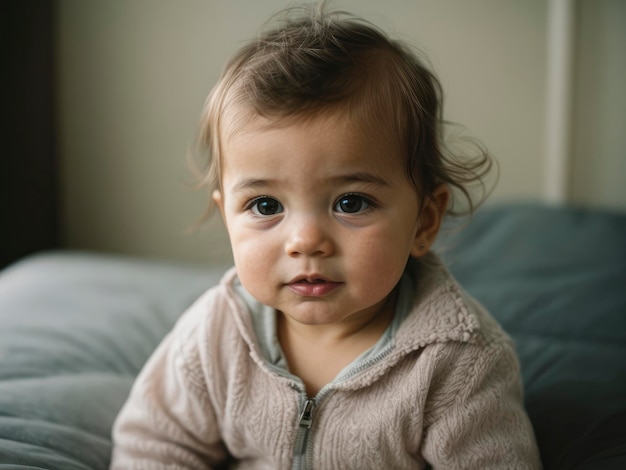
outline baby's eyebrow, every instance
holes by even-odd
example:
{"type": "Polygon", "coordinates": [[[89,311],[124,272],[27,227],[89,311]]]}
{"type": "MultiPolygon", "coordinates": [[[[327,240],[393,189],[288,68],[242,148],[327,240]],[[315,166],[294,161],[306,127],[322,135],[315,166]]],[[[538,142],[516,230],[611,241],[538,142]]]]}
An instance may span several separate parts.
{"type": "Polygon", "coordinates": [[[245,190],[254,189],[265,188],[273,186],[275,183],[272,179],[249,178],[239,180],[233,187],[232,190],[235,191],[241,191],[245,190]]]}
{"type": "MultiPolygon", "coordinates": [[[[354,172],[354,173],[332,176],[328,179],[333,185],[338,184],[363,183],[379,187],[391,187],[392,185],[384,179],[371,173],[365,172],[354,172]]],[[[272,179],[254,178],[245,178],[236,182],[232,189],[235,192],[256,189],[265,189],[270,188],[276,185],[278,182],[272,179]]]]}
{"type": "Polygon", "coordinates": [[[391,185],[389,182],[377,175],[371,173],[365,172],[357,172],[344,175],[340,175],[331,178],[331,181],[338,183],[365,183],[376,186],[385,187],[390,187],[391,185]]]}

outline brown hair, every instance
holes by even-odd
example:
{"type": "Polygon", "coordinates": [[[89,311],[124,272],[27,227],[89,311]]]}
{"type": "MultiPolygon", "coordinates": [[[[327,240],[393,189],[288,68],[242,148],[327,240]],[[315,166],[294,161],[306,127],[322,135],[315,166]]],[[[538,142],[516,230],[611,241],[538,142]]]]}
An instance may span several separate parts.
{"type": "Polygon", "coordinates": [[[385,138],[392,137],[406,156],[405,173],[423,204],[439,184],[445,184],[468,202],[460,210],[454,205],[447,210],[451,213],[473,212],[477,204],[468,186],[478,182],[484,197],[486,193],[483,177],[491,170],[493,161],[481,145],[470,139],[475,155],[462,157],[449,150],[443,139],[442,90],[438,79],[406,45],[390,38],[373,24],[343,12],[325,12],[323,6],[307,5],[284,10],[278,17],[278,25],[260,33],[257,38],[240,49],[226,65],[221,77],[209,95],[202,116],[199,143],[209,157],[205,164],[201,185],[212,189],[220,186],[220,163],[222,156],[222,142],[227,133],[226,122],[232,132],[244,125],[247,119],[257,116],[269,117],[276,121],[311,117],[325,112],[344,111],[366,125],[370,136],[385,132],[385,138]]]}

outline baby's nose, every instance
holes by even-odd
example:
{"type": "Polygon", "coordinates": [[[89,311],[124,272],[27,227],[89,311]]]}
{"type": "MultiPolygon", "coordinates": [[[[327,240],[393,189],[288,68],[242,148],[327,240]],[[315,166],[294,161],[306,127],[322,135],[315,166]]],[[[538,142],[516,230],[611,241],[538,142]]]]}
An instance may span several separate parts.
{"type": "Polygon", "coordinates": [[[288,256],[316,256],[323,257],[330,256],[334,251],[334,245],[330,235],[327,230],[322,221],[315,217],[303,217],[298,220],[291,229],[285,243],[285,251],[288,256]]]}

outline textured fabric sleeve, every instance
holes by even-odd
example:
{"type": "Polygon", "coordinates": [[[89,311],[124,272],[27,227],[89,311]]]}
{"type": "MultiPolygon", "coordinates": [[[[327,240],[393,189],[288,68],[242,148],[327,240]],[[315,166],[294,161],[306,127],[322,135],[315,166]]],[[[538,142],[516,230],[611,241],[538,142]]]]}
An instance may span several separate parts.
{"type": "Polygon", "coordinates": [[[447,376],[441,379],[441,392],[434,391],[432,399],[433,403],[423,442],[422,454],[435,470],[444,469],[540,469],[541,465],[532,427],[523,407],[521,379],[516,355],[508,339],[487,344],[458,344],[443,346],[442,354],[447,376]]]}
{"type": "Polygon", "coordinates": [[[111,469],[208,469],[218,467],[227,457],[227,453],[221,441],[215,412],[202,377],[199,361],[192,352],[202,343],[197,322],[193,322],[193,316],[187,316],[160,344],[139,374],[128,399],[117,418],[113,428],[113,439],[114,443],[111,469]]]}

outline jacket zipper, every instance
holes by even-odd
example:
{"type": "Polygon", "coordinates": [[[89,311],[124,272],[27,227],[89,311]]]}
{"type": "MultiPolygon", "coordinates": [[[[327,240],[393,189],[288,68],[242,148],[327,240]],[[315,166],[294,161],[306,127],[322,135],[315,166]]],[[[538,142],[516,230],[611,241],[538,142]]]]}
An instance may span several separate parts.
{"type": "MultiPolygon", "coordinates": [[[[310,437],[310,431],[314,417],[313,413],[316,406],[328,395],[332,393],[334,381],[324,387],[320,391],[314,398],[309,398],[304,390],[297,386],[293,389],[299,390],[304,399],[300,408],[300,414],[297,427],[292,469],[297,470],[306,470],[312,468],[313,452],[312,446],[309,445],[310,437]]],[[[392,348],[387,348],[386,350],[362,364],[358,367],[341,377],[341,381],[345,380],[359,373],[363,370],[378,362],[388,355],[392,348]]]]}
{"type": "Polygon", "coordinates": [[[312,422],[313,416],[312,418],[312,413],[315,406],[315,401],[312,399],[307,399],[304,404],[302,412],[299,419],[299,428],[311,429],[312,422]]]}
{"type": "Polygon", "coordinates": [[[293,464],[292,469],[305,469],[308,467],[307,462],[307,450],[309,442],[309,435],[313,420],[313,411],[315,407],[315,400],[307,397],[302,406],[298,424],[293,464]]]}

